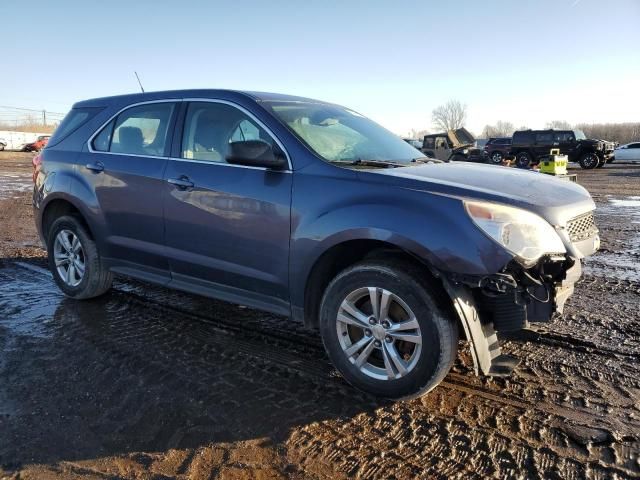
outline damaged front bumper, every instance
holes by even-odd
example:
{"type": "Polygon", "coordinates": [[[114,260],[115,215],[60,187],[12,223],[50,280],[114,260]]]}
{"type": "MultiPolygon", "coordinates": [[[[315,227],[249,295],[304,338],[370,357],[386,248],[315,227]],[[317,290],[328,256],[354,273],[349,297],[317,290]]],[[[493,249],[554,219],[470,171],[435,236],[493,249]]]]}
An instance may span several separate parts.
{"type": "Polygon", "coordinates": [[[581,276],[581,264],[579,258],[561,255],[544,257],[534,267],[526,269],[516,262],[512,262],[499,273],[487,276],[441,275],[443,284],[453,301],[454,306],[470,343],[476,374],[500,376],[508,375],[518,363],[517,359],[501,352],[497,333],[527,328],[532,322],[549,322],[555,312],[562,313],[566,301],[573,292],[575,284],[581,276]]]}

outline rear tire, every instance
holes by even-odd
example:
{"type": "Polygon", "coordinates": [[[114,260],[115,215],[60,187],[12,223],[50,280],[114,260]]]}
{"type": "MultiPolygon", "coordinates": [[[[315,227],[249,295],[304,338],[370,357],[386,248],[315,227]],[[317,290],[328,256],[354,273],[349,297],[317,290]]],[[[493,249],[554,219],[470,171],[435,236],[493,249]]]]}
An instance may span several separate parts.
{"type": "Polygon", "coordinates": [[[607,162],[606,161],[604,158],[605,157],[599,157],[599,161],[597,167],[595,168],[600,168],[604,167],[607,162]]]}
{"type": "Polygon", "coordinates": [[[499,151],[495,151],[490,154],[489,158],[491,163],[497,165],[502,165],[502,163],[504,159],[503,153],[499,151]]]}
{"type": "Polygon", "coordinates": [[[592,169],[597,167],[600,161],[597,155],[592,152],[588,152],[581,156],[579,163],[582,169],[592,169]]]}
{"type": "Polygon", "coordinates": [[[459,334],[457,324],[438,303],[435,291],[424,279],[424,275],[409,263],[401,260],[371,259],[352,266],[341,272],[327,287],[320,306],[320,328],[324,345],[331,360],[336,368],[351,385],[372,395],[392,399],[408,399],[423,395],[439,384],[449,371],[456,357],[459,334]]]}
{"type": "Polygon", "coordinates": [[[516,157],[515,162],[517,167],[520,168],[526,169],[530,168],[531,163],[532,159],[531,155],[527,152],[521,152],[516,155],[516,157]]]}
{"type": "Polygon", "coordinates": [[[113,276],[105,267],[102,262],[96,245],[81,222],[74,216],[62,216],[55,220],[49,230],[47,238],[48,264],[56,283],[66,296],[77,299],[88,299],[102,295],[111,287],[113,276]]]}

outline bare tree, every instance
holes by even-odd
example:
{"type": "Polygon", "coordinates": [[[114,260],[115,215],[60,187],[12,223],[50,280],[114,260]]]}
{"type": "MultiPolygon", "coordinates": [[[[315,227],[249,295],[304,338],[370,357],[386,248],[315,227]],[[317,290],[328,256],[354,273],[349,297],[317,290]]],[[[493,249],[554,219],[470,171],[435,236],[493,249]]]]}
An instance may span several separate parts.
{"type": "Polygon", "coordinates": [[[466,121],[467,109],[466,105],[457,100],[449,100],[446,104],[436,107],[432,112],[432,121],[435,127],[444,131],[453,130],[463,127],[466,121]]]}
{"type": "Polygon", "coordinates": [[[588,138],[594,138],[617,142],[622,144],[640,141],[640,122],[632,122],[628,123],[611,123],[589,124],[577,124],[576,128],[581,129],[588,138]]]}
{"type": "Polygon", "coordinates": [[[571,129],[571,125],[567,122],[563,120],[554,120],[546,123],[546,128],[551,129],[558,129],[562,130],[571,129]]]}
{"type": "Polygon", "coordinates": [[[515,129],[511,122],[499,120],[495,125],[485,125],[485,126],[482,132],[482,138],[501,137],[508,137],[512,135],[515,129]]]}
{"type": "Polygon", "coordinates": [[[409,138],[420,140],[423,140],[424,136],[429,134],[430,132],[427,130],[421,130],[411,129],[409,133],[409,138]]]}

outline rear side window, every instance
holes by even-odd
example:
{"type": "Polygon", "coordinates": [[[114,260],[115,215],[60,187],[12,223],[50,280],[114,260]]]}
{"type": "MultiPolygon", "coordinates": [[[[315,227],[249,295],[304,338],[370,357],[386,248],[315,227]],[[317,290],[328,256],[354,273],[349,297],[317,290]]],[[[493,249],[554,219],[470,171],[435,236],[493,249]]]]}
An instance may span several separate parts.
{"type": "Polygon", "coordinates": [[[513,136],[513,144],[527,144],[532,143],[532,132],[522,131],[520,132],[515,132],[513,136]]]}
{"type": "Polygon", "coordinates": [[[66,115],[49,140],[48,145],[51,146],[59,142],[88,121],[95,116],[98,112],[102,110],[102,107],[82,107],[80,108],[74,108],[66,115]]]}
{"type": "Polygon", "coordinates": [[[99,151],[126,154],[156,156],[166,156],[169,124],[175,107],[175,103],[154,103],[137,106],[127,109],[106,125],[94,139],[92,145],[93,149],[99,151]]]}
{"type": "Polygon", "coordinates": [[[552,143],[553,135],[552,133],[546,133],[541,132],[536,134],[536,143],[541,144],[548,144],[552,143]]]}

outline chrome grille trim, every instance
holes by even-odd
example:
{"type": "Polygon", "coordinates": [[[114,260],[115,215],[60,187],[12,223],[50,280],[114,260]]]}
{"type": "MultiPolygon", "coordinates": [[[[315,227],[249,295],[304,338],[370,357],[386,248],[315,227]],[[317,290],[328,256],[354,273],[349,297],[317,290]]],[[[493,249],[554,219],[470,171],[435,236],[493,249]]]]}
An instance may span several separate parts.
{"type": "Polygon", "coordinates": [[[595,222],[593,212],[589,212],[589,213],[582,215],[570,220],[567,224],[566,229],[572,242],[578,242],[589,238],[595,235],[598,231],[595,222]]]}

